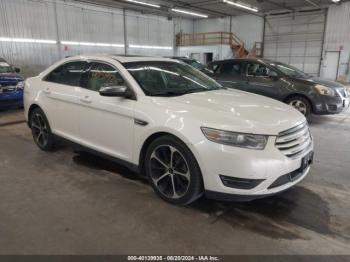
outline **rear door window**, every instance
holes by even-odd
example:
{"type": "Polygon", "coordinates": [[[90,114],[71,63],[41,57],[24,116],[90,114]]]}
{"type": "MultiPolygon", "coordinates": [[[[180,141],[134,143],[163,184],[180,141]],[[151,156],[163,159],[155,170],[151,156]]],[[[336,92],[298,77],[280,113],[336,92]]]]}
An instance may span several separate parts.
{"type": "Polygon", "coordinates": [[[77,61],[75,62],[69,62],[65,64],[58,67],[49,74],[45,79],[45,81],[61,84],[65,85],[76,86],[80,86],[81,80],[87,66],[87,62],[81,61],[77,61]]]}

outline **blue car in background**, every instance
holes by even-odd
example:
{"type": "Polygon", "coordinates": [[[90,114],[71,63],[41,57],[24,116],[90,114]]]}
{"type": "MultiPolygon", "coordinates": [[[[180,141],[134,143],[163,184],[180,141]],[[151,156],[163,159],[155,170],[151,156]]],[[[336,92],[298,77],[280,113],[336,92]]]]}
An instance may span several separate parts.
{"type": "Polygon", "coordinates": [[[12,66],[8,63],[4,59],[0,58],[0,109],[4,109],[16,107],[23,107],[23,102],[24,80],[18,73],[21,71],[19,69],[12,66]]]}

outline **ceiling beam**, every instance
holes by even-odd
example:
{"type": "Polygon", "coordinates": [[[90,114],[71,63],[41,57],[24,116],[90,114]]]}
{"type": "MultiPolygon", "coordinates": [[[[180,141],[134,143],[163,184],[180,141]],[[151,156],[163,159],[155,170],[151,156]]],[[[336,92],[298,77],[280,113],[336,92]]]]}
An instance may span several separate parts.
{"type": "MultiPolygon", "coordinates": [[[[213,10],[208,7],[206,9],[205,6],[208,6],[220,4],[226,4],[221,0],[203,0],[195,2],[189,3],[187,3],[183,1],[178,1],[162,0],[165,1],[170,2],[174,3],[174,2],[179,4],[183,6],[182,7],[192,8],[201,9],[204,11],[202,12],[207,12],[206,10],[212,11],[210,10],[213,10]]],[[[255,12],[250,12],[240,8],[232,6],[229,6],[232,8],[240,12],[248,14],[253,15],[260,17],[264,17],[260,14],[254,13],[255,12]]],[[[228,12],[224,12],[214,11],[222,14],[219,16],[232,16],[232,13],[228,12]]]]}
{"type": "Polygon", "coordinates": [[[305,0],[306,2],[313,6],[321,9],[322,7],[316,3],[312,0],[305,0]]]}
{"type": "Polygon", "coordinates": [[[199,11],[205,12],[209,14],[213,14],[215,16],[229,16],[229,14],[218,11],[213,10],[206,8],[197,6],[193,6],[195,5],[183,1],[177,0],[163,0],[161,1],[166,2],[173,5],[173,6],[186,8],[193,8],[198,10],[199,11]]]}
{"type": "MultiPolygon", "coordinates": [[[[272,0],[258,0],[258,2],[265,3],[263,2],[268,3],[277,7],[288,10],[295,12],[297,10],[293,8],[288,6],[285,4],[281,4],[276,2],[272,0]]],[[[270,11],[269,9],[268,11],[270,11]]]]}

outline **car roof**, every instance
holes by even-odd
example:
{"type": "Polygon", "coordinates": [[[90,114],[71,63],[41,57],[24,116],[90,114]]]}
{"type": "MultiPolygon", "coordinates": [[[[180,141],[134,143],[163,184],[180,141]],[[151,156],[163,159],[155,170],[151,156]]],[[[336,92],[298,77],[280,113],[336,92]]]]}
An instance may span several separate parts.
{"type": "Polygon", "coordinates": [[[268,63],[273,62],[267,59],[259,58],[236,58],[234,59],[218,60],[211,62],[209,63],[216,63],[233,62],[238,62],[236,61],[245,62],[259,62],[268,63]]]}
{"type": "Polygon", "coordinates": [[[150,61],[172,61],[176,62],[177,61],[169,58],[155,57],[140,56],[130,55],[124,55],[104,54],[95,54],[93,55],[87,55],[73,56],[66,58],[67,61],[80,59],[78,60],[90,60],[109,59],[113,59],[118,61],[121,63],[135,62],[150,61]]]}
{"type": "Polygon", "coordinates": [[[194,59],[187,57],[168,57],[172,59],[186,60],[194,60],[194,59]]]}

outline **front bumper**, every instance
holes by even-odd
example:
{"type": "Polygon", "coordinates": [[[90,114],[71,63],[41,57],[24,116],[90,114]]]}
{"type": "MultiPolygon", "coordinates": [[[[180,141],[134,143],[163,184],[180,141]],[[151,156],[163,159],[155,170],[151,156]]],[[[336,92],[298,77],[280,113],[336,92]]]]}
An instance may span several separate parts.
{"type": "Polygon", "coordinates": [[[201,168],[206,195],[211,198],[226,200],[247,201],[268,196],[279,193],[295,185],[305,178],[311,168],[301,169],[302,159],[313,151],[313,145],[301,155],[296,158],[290,158],[286,156],[280,151],[275,146],[276,137],[270,136],[265,150],[259,151],[239,148],[217,144],[209,141],[203,141],[192,149],[195,154],[201,168]],[[233,188],[223,184],[222,176],[243,179],[248,179],[253,181],[260,180],[256,187],[249,189],[233,188]],[[277,186],[273,186],[278,179],[289,174],[297,172],[299,169],[301,171],[296,178],[287,182],[277,186]]]}
{"type": "Polygon", "coordinates": [[[9,107],[14,106],[20,107],[23,106],[23,91],[13,91],[15,92],[1,93],[0,94],[0,108],[5,108],[9,107]]]}
{"type": "Polygon", "coordinates": [[[315,100],[314,109],[314,113],[317,114],[337,114],[342,112],[348,108],[350,104],[349,97],[344,97],[340,96],[334,97],[320,96],[315,100]]]}

